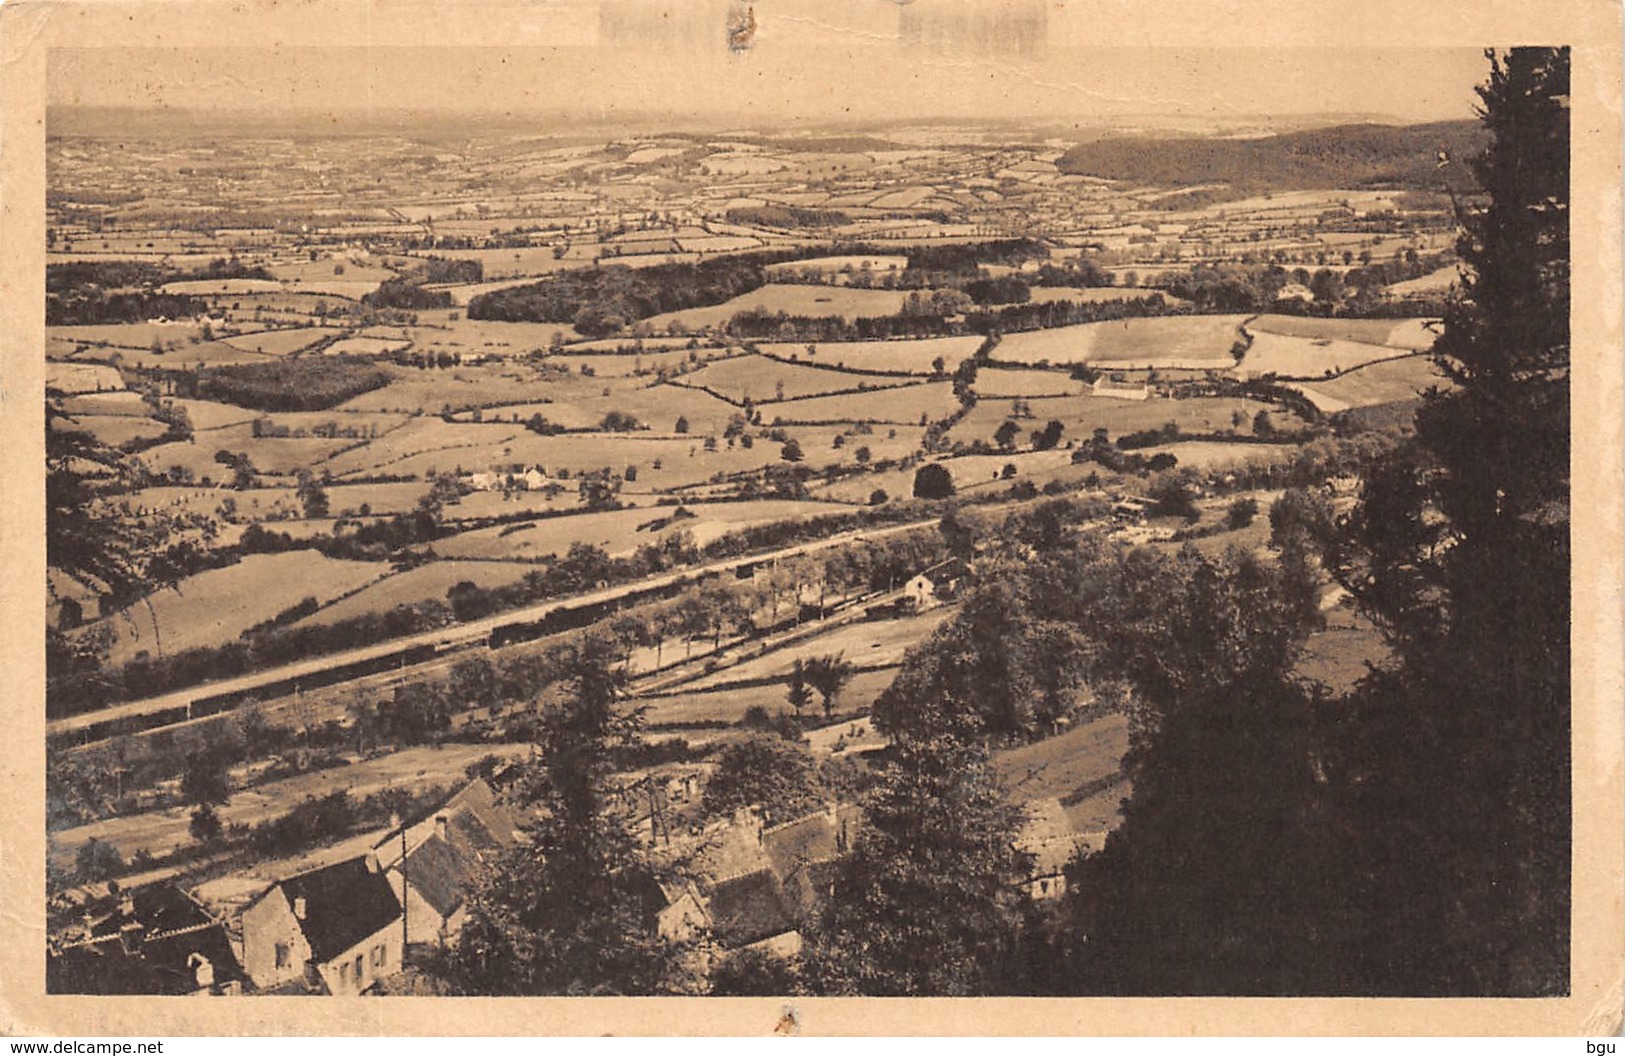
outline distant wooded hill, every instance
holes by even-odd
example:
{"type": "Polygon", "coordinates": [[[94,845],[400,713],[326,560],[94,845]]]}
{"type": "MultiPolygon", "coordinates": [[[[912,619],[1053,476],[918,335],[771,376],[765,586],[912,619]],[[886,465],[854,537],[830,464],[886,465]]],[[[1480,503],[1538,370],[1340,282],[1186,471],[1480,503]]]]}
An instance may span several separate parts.
{"type": "Polygon", "coordinates": [[[1470,190],[1473,180],[1465,163],[1488,144],[1482,125],[1471,120],[1408,126],[1358,124],[1287,133],[1256,139],[1224,139],[1193,137],[1109,138],[1074,146],[1056,163],[1063,172],[1157,185],[1229,184],[1236,191],[1380,187],[1439,190],[1443,179],[1455,190],[1470,190]],[[1449,166],[1438,168],[1441,150],[1452,160],[1449,166]]]}

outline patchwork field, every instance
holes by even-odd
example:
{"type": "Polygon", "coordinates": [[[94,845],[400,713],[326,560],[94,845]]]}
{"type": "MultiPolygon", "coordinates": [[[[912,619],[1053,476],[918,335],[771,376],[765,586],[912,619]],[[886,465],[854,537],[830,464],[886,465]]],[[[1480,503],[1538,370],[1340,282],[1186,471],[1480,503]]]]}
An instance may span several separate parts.
{"type": "Polygon", "coordinates": [[[1136,318],[1009,334],[993,349],[992,360],[1023,363],[1094,364],[1124,369],[1185,368],[1227,369],[1235,363],[1230,350],[1241,337],[1239,326],[1249,317],[1240,315],[1215,315],[1136,318]]]}
{"type": "Polygon", "coordinates": [[[448,423],[440,418],[423,416],[409,419],[398,419],[386,426],[380,426],[378,438],[337,454],[323,462],[321,468],[339,477],[358,474],[396,473],[395,464],[423,454],[445,454],[449,459],[459,449],[476,447],[486,449],[502,444],[522,431],[510,425],[448,423]]]}
{"type": "MultiPolygon", "coordinates": [[[[651,725],[680,727],[700,723],[738,722],[749,708],[756,706],[764,707],[770,714],[793,711],[787,703],[785,687],[777,685],[689,692],[639,700],[647,707],[646,718],[651,725]]],[[[891,683],[896,675],[894,670],[856,673],[841,693],[840,702],[843,709],[868,707],[891,683]]],[[[662,651],[665,663],[683,655],[684,647],[679,643],[667,643],[662,651]]]]}
{"type": "Polygon", "coordinates": [[[1347,409],[1415,399],[1431,386],[1447,387],[1447,383],[1438,373],[1429,356],[1420,355],[1375,363],[1332,380],[1294,385],[1323,411],[1329,413],[1347,409]]]}
{"type": "Polygon", "coordinates": [[[1255,333],[1269,333],[1292,337],[1382,345],[1402,350],[1424,350],[1430,348],[1438,336],[1437,321],[1419,318],[1411,319],[1369,319],[1321,318],[1264,314],[1246,321],[1246,329],[1255,333]]]}
{"type": "Polygon", "coordinates": [[[287,355],[307,348],[324,337],[332,334],[331,330],[313,327],[261,331],[224,338],[224,342],[242,350],[274,356],[287,355]]]}
{"type": "Polygon", "coordinates": [[[765,270],[770,274],[795,273],[814,271],[828,275],[860,272],[866,268],[877,276],[889,272],[900,272],[907,267],[908,260],[907,256],[878,256],[840,255],[812,258],[768,265],[765,270]]]}
{"type": "Polygon", "coordinates": [[[282,284],[273,280],[235,278],[179,281],[167,283],[158,288],[164,293],[198,296],[215,295],[227,295],[280,292],[282,284]]]}
{"type": "Polygon", "coordinates": [[[58,419],[53,427],[60,431],[90,434],[101,444],[117,447],[133,442],[153,440],[164,435],[167,431],[166,425],[153,419],[123,414],[107,415],[78,414],[69,419],[58,419]]]}
{"type": "MultiPolygon", "coordinates": [[[[666,337],[658,336],[650,336],[641,338],[617,337],[583,341],[572,343],[567,350],[572,353],[625,353],[634,349],[640,339],[644,352],[670,351],[686,351],[693,338],[678,336],[666,337]]],[[[715,349],[699,348],[702,355],[715,349]]]]}
{"type": "MultiPolygon", "coordinates": [[[[478,491],[464,496],[457,502],[446,507],[444,515],[447,520],[455,522],[522,513],[554,513],[575,510],[579,506],[577,494],[572,490],[563,490],[556,494],[546,491],[517,491],[507,494],[495,491],[478,491]]],[[[622,495],[629,495],[633,486],[629,486],[622,495]]]]}
{"type": "Polygon", "coordinates": [[[68,395],[123,390],[125,386],[122,376],[115,367],[88,363],[65,363],[52,361],[46,363],[45,382],[46,387],[68,395]]]}
{"type": "Polygon", "coordinates": [[[273,264],[266,269],[278,281],[296,284],[318,284],[336,280],[362,284],[369,283],[375,287],[382,282],[393,277],[396,273],[384,267],[358,263],[353,260],[336,260],[326,258],[314,261],[305,260],[273,264]]]}
{"type": "MultiPolygon", "coordinates": [[[[614,411],[630,415],[658,434],[674,433],[679,419],[687,419],[690,434],[695,436],[720,435],[725,429],[730,418],[740,413],[739,408],[698,389],[673,384],[652,386],[639,382],[617,384],[605,395],[602,390],[533,409],[550,421],[568,428],[593,428],[600,424],[606,415],[614,411]]],[[[502,413],[517,412],[523,420],[531,412],[524,408],[502,408],[502,413]]]]}
{"type": "Polygon", "coordinates": [[[476,352],[494,356],[513,357],[549,349],[556,334],[561,343],[577,340],[579,335],[567,324],[504,322],[451,317],[455,312],[419,312],[418,316],[423,325],[407,328],[404,335],[411,340],[416,351],[464,353],[476,352]]]}
{"type": "MultiPolygon", "coordinates": [[[[1261,409],[1267,411],[1277,427],[1292,428],[1298,419],[1274,405],[1244,398],[1153,399],[1144,401],[1127,401],[1081,396],[1077,397],[1035,398],[1026,401],[1034,417],[1018,420],[1023,432],[1019,444],[1025,446],[1027,432],[1042,428],[1052,418],[1064,422],[1063,440],[1089,440],[1095,428],[1106,428],[1113,438],[1133,432],[1159,428],[1172,421],[1187,433],[1209,433],[1230,429],[1249,434],[1251,421],[1261,409]]],[[[951,440],[992,440],[993,434],[1005,420],[1013,417],[1013,401],[984,399],[950,430],[951,440]]]]}
{"type": "Polygon", "coordinates": [[[818,499],[854,505],[870,505],[872,496],[878,491],[883,491],[889,500],[910,498],[915,468],[874,471],[841,479],[833,483],[809,482],[809,491],[818,499]]]}
{"type": "Polygon", "coordinates": [[[374,580],[390,571],[387,564],[333,560],[313,551],[292,551],[287,553],[249,555],[236,565],[202,572],[151,596],[148,600],[89,626],[107,628],[112,637],[111,662],[123,663],[141,652],[157,655],[233,641],[244,631],[313,596],[320,601],[329,600],[374,580]]]}
{"type": "Polygon", "coordinates": [[[705,546],[731,531],[758,524],[797,519],[834,512],[828,504],[789,501],[695,504],[682,507],[692,517],[675,517],[678,507],[663,506],[590,513],[477,529],[434,542],[435,552],[446,559],[525,561],[565,553],[575,542],[599,546],[613,555],[627,554],[644,544],[657,544],[675,533],[686,532],[693,536],[696,545],[705,546]]]}
{"type": "Polygon", "coordinates": [[[324,349],[322,354],[336,356],[380,356],[403,350],[409,347],[409,342],[402,340],[390,340],[378,338],[358,337],[351,337],[338,340],[324,349]]]}
{"type": "Polygon", "coordinates": [[[870,290],[839,286],[770,284],[717,305],[660,314],[645,320],[647,325],[659,331],[675,323],[691,328],[723,325],[739,312],[752,311],[814,317],[838,316],[850,319],[891,315],[900,311],[907,295],[902,291],[870,290]]]}
{"type": "MultiPolygon", "coordinates": [[[[917,424],[895,425],[876,423],[868,434],[860,432],[858,426],[849,424],[789,425],[785,430],[802,445],[809,465],[839,464],[855,466],[857,449],[869,447],[873,462],[901,459],[918,453],[924,429],[917,424]],[[842,437],[841,447],[835,448],[836,436],[842,437]]],[[[770,449],[777,451],[777,445],[769,443],[770,449]]]]}
{"type": "Polygon", "coordinates": [[[1017,802],[1049,798],[1066,799],[1079,789],[1118,773],[1128,746],[1128,720],[1124,715],[1112,714],[1082,725],[1063,734],[1028,745],[993,753],[993,765],[1011,800],[1017,802]]]}
{"type": "Polygon", "coordinates": [[[853,422],[865,421],[874,423],[918,425],[923,417],[930,420],[945,418],[958,404],[950,382],[932,382],[923,384],[901,386],[875,391],[793,400],[765,405],[762,410],[763,420],[770,423],[782,421],[786,423],[853,422]]]}
{"type": "MultiPolygon", "coordinates": [[[[148,348],[121,348],[112,353],[119,363],[127,366],[175,370],[211,366],[221,366],[269,362],[273,357],[239,348],[221,341],[172,341],[161,353],[148,348]]],[[[112,358],[105,350],[92,350],[79,358],[108,360],[112,358]]]]}
{"type": "Polygon", "coordinates": [[[1086,388],[1084,383],[1073,378],[1062,370],[996,369],[985,367],[978,371],[973,390],[979,398],[1062,396],[1083,394],[1086,388]]]}
{"type": "MultiPolygon", "coordinates": [[[[255,416],[268,429],[304,430],[312,433],[329,430],[352,432],[361,438],[373,435],[380,437],[408,423],[419,421],[424,417],[388,412],[363,412],[332,410],[292,411],[257,412],[255,416]]],[[[251,435],[252,426],[238,430],[245,436],[251,435]]]]}
{"type": "Polygon", "coordinates": [[[678,250],[689,253],[712,254],[730,252],[738,252],[762,247],[764,243],[760,239],[744,236],[723,236],[680,237],[676,240],[678,250]]]}
{"type": "Polygon", "coordinates": [[[1445,292],[1460,281],[1460,268],[1456,265],[1452,265],[1420,277],[1386,286],[1383,292],[1393,297],[1404,297],[1445,292]]]}
{"type": "Polygon", "coordinates": [[[605,377],[620,377],[654,375],[662,371],[675,372],[691,362],[704,362],[728,356],[727,349],[707,348],[690,352],[682,350],[625,354],[575,354],[571,352],[547,357],[546,363],[551,366],[562,366],[575,373],[585,373],[605,377]]]}
{"type": "Polygon", "coordinates": [[[206,479],[217,482],[230,480],[233,470],[216,459],[217,452],[227,450],[239,455],[246,454],[257,472],[267,474],[292,474],[300,469],[315,466],[340,450],[361,442],[349,439],[295,438],[248,438],[246,426],[238,425],[183,441],[162,444],[143,452],[140,457],[151,471],[162,474],[175,467],[187,469],[199,483],[206,479]]]}
{"type": "Polygon", "coordinates": [[[497,406],[530,400],[545,401],[560,395],[582,395],[582,384],[569,389],[559,378],[540,375],[526,366],[502,365],[429,370],[391,368],[396,378],[386,386],[357,396],[338,406],[338,410],[363,411],[393,411],[407,413],[436,413],[448,406],[454,409],[497,406]]]}
{"type": "Polygon", "coordinates": [[[287,515],[299,515],[302,510],[292,487],[248,489],[241,491],[221,488],[190,486],[161,486],[142,489],[130,494],[129,499],[132,510],[138,513],[153,511],[177,514],[214,515],[228,498],[236,507],[242,520],[275,520],[287,515]]]}
{"type": "Polygon", "coordinates": [[[929,375],[935,371],[935,361],[942,360],[944,370],[950,373],[962,362],[974,354],[984,340],[978,336],[965,336],[904,340],[814,343],[810,354],[806,343],[762,343],[757,346],[764,354],[782,359],[797,359],[826,366],[847,367],[859,370],[889,371],[929,375]]]}
{"type": "Polygon", "coordinates": [[[421,481],[348,485],[337,483],[327,486],[330,508],[336,515],[349,511],[359,512],[364,506],[371,515],[390,515],[413,511],[429,490],[430,484],[421,481]]]}
{"type": "MultiPolygon", "coordinates": [[[[521,580],[534,567],[523,563],[492,561],[434,561],[410,570],[388,574],[292,625],[298,627],[329,625],[348,619],[387,611],[397,606],[433,601],[444,602],[448,591],[458,583],[468,581],[484,588],[500,587],[521,580]]],[[[386,572],[388,565],[368,565],[386,572]]]]}
{"type": "Polygon", "coordinates": [[[1148,458],[1167,452],[1177,457],[1179,466],[1188,466],[1206,470],[1247,463],[1278,462],[1290,461],[1297,451],[1288,446],[1247,443],[1229,443],[1214,441],[1192,441],[1160,445],[1138,449],[1137,453],[1148,458]]]}
{"type": "Polygon", "coordinates": [[[953,614],[953,608],[940,607],[917,616],[878,622],[860,621],[844,625],[750,660],[727,667],[685,685],[685,689],[700,690],[739,681],[762,678],[788,678],[797,658],[842,654],[847,662],[866,667],[900,664],[907,651],[925,640],[953,614]]]}
{"type": "MultiPolygon", "coordinates": [[[[1044,452],[1023,451],[983,455],[965,455],[942,459],[939,463],[949,471],[958,492],[1005,488],[1018,481],[1041,487],[1052,480],[1071,484],[1081,481],[1100,468],[1090,463],[1072,464],[1070,451],[1063,448],[1044,452]],[[1016,468],[1015,477],[1006,478],[1003,472],[1008,465],[1016,468]]],[[[814,484],[810,491],[820,499],[868,506],[874,491],[881,490],[892,500],[910,498],[917,467],[912,466],[847,477],[830,484],[814,484]]]]}
{"type": "Polygon", "coordinates": [[[857,389],[875,389],[907,384],[909,379],[862,376],[777,361],[761,356],[743,356],[715,363],[683,377],[681,383],[708,389],[740,404],[747,400],[759,404],[857,389]]]}
{"type": "MultiPolygon", "coordinates": [[[[631,468],[637,471],[636,491],[689,486],[707,480],[717,473],[729,474],[757,468],[780,461],[780,445],[759,441],[750,449],[719,444],[717,451],[705,451],[701,437],[644,437],[633,434],[562,435],[545,437],[526,434],[512,441],[513,459],[524,464],[543,466],[551,477],[567,470],[573,479],[583,472],[607,468],[619,476],[631,468]]],[[[577,488],[573,480],[563,482],[570,490],[577,488]]]]}
{"type": "Polygon", "coordinates": [[[539,246],[508,249],[458,250],[457,259],[478,260],[483,266],[486,280],[495,280],[527,276],[539,276],[582,265],[582,260],[556,258],[552,247],[539,246]]]}
{"type": "Polygon", "coordinates": [[[1406,350],[1390,346],[1333,339],[1288,336],[1266,332],[1255,333],[1247,353],[1235,369],[1236,373],[1251,376],[1274,374],[1284,378],[1318,378],[1328,372],[1339,373],[1377,361],[1412,354],[1406,350]]]}
{"type": "Polygon", "coordinates": [[[1061,301],[1071,301],[1077,303],[1103,303],[1159,297],[1168,305],[1181,305],[1188,302],[1160,290],[1121,286],[1101,287],[1056,287],[1034,286],[1030,290],[1030,303],[1045,303],[1061,301]]]}
{"type": "Polygon", "coordinates": [[[330,463],[353,474],[426,477],[431,474],[472,473],[496,470],[513,465],[539,466],[555,478],[562,470],[572,478],[559,483],[573,493],[577,487],[574,478],[582,472],[609,469],[619,477],[632,468],[638,475],[630,490],[643,492],[700,483],[719,473],[734,473],[779,461],[779,444],[759,441],[752,449],[719,447],[717,451],[704,451],[702,436],[607,433],[541,436],[505,423],[477,425],[457,425],[452,428],[468,431],[469,443],[434,447],[384,460],[376,441],[330,463]]]}
{"type": "Polygon", "coordinates": [[[127,390],[115,391],[94,392],[79,396],[68,397],[60,401],[60,410],[69,415],[109,415],[149,417],[150,407],[137,393],[127,390]]]}
{"type": "Polygon", "coordinates": [[[269,316],[273,316],[292,321],[302,316],[313,320],[346,298],[328,293],[302,292],[296,288],[279,286],[275,292],[247,293],[224,295],[209,298],[217,308],[226,310],[232,320],[241,321],[269,316]]]}
{"type": "MultiPolygon", "coordinates": [[[[1062,449],[1042,452],[1025,451],[1007,454],[969,455],[952,458],[942,463],[949,471],[954,480],[956,489],[961,491],[983,487],[996,486],[1007,481],[1003,474],[1007,465],[1016,467],[1016,475],[1008,480],[1023,480],[1042,481],[1054,472],[1071,466],[1071,452],[1062,449]]],[[[1086,475],[1086,469],[1079,476],[1086,475]]]]}
{"type": "Polygon", "coordinates": [[[177,405],[185,409],[195,432],[209,432],[248,422],[261,416],[261,412],[218,402],[183,398],[174,400],[177,405]]]}

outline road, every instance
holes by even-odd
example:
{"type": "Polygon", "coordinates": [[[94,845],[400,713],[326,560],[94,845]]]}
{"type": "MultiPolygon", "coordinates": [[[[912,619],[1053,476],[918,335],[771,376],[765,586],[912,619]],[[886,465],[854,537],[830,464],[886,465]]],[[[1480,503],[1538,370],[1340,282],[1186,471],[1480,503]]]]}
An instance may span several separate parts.
{"type": "MultiPolygon", "coordinates": [[[[539,620],[554,611],[607,602],[738,568],[797,557],[851,544],[908,532],[935,525],[935,518],[882,528],[859,530],[776,550],[673,571],[630,583],[565,598],[559,598],[447,628],[420,633],[193,687],[47,722],[48,738],[71,734],[101,722],[187,706],[197,697],[251,690],[287,680],[317,675],[340,666],[378,658],[415,646],[436,646],[452,650],[473,648],[488,640],[492,630],[505,625],[539,620]]],[[[443,658],[425,661],[423,667],[445,662],[443,658]]]]}

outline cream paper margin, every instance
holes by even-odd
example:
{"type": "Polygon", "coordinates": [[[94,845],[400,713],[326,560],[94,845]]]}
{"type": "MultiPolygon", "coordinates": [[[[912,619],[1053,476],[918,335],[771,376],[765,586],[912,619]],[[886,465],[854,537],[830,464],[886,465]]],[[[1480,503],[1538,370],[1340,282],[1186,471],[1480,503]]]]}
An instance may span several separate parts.
{"type": "MultiPolygon", "coordinates": [[[[1410,0],[1046,0],[1050,39],[1117,47],[1360,47],[1573,45],[1573,609],[1574,867],[1572,995],[1564,999],[1105,999],[358,998],[214,1000],[44,995],[43,869],[43,318],[44,102],[50,48],[514,43],[503,27],[523,28],[523,43],[549,43],[549,31],[576,37],[593,0],[385,0],[318,3],[313,0],[15,0],[0,7],[0,446],[0,541],[5,554],[0,642],[0,937],[0,1033],[16,1035],[766,1035],[793,1005],[798,1033],[831,1035],[1401,1035],[1611,1035],[1620,1031],[1625,953],[1625,817],[1622,602],[1621,259],[1621,11],[1607,0],[1441,2],[1410,0]]],[[[762,21],[795,11],[796,0],[759,0],[762,21]]]]}

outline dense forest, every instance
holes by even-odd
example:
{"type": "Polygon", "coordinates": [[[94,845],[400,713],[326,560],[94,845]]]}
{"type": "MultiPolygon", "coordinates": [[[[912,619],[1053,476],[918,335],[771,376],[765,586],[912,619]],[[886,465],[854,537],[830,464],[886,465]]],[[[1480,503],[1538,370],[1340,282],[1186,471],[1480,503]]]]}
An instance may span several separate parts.
{"type": "Polygon", "coordinates": [[[429,284],[477,283],[483,280],[483,265],[477,261],[430,257],[421,264],[383,282],[378,289],[362,297],[362,304],[370,307],[415,310],[430,310],[452,307],[454,298],[447,291],[426,289],[429,284]]]}
{"type": "MultiPolygon", "coordinates": [[[[658,314],[719,304],[768,284],[765,265],[817,256],[823,251],[810,249],[719,258],[694,264],[674,263],[635,269],[619,265],[565,271],[541,281],[483,294],[469,301],[468,316],[473,319],[567,323],[584,335],[595,337],[616,333],[632,323],[658,314]]],[[[897,287],[954,286],[977,281],[982,268],[990,264],[1012,266],[1047,256],[1047,246],[1033,239],[1011,239],[959,245],[910,247],[907,266],[900,277],[887,276],[897,287]]],[[[850,254],[878,254],[884,251],[865,244],[841,247],[850,254]]],[[[890,336],[911,331],[905,325],[863,336],[890,336]]],[[[854,276],[854,285],[868,285],[869,276],[854,276]]],[[[997,303],[998,293],[991,288],[982,291],[997,303]]]]}
{"type": "Polygon", "coordinates": [[[327,358],[308,358],[206,368],[193,372],[180,372],[174,375],[176,395],[219,401],[262,411],[312,411],[328,409],[365,392],[380,388],[390,380],[389,371],[364,358],[336,356],[327,358]]]}
{"type": "Polygon", "coordinates": [[[219,257],[203,269],[185,271],[137,261],[76,262],[48,265],[46,271],[46,325],[96,325],[133,323],[161,317],[170,319],[199,316],[210,310],[207,302],[189,295],[159,292],[158,288],[167,283],[207,279],[268,279],[272,276],[262,268],[247,266],[219,257]]]}
{"type": "Polygon", "coordinates": [[[619,266],[567,271],[535,283],[495,291],[472,298],[467,311],[470,319],[569,323],[588,337],[614,333],[632,322],[665,312],[716,305],[766,284],[765,264],[773,261],[764,256],[721,258],[696,264],[676,263],[637,269],[619,266]]]}
{"type": "Polygon", "coordinates": [[[1228,184],[1236,192],[1259,192],[1335,187],[1388,187],[1439,190],[1442,183],[1459,190],[1472,189],[1470,177],[1462,167],[1439,167],[1441,152],[1451,158],[1467,159],[1483,149],[1487,134],[1476,122],[1459,121],[1400,127],[1362,124],[1288,133],[1256,139],[1222,139],[1206,137],[1108,138],[1071,147],[1056,164],[1063,172],[1158,185],[1228,184]]]}
{"type": "Polygon", "coordinates": [[[851,219],[849,215],[838,210],[809,208],[783,205],[765,205],[736,207],[728,210],[725,215],[730,223],[785,229],[798,227],[819,228],[833,227],[849,223],[851,219]]]}

